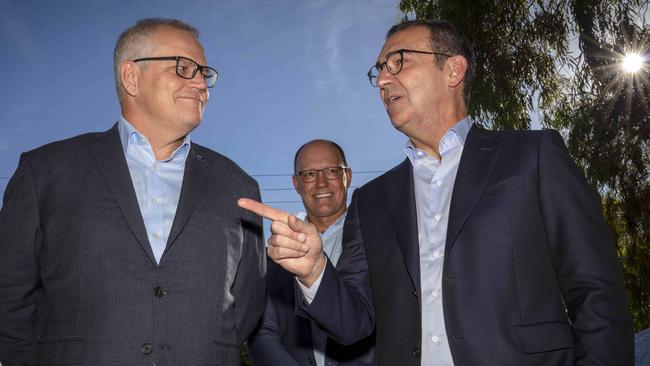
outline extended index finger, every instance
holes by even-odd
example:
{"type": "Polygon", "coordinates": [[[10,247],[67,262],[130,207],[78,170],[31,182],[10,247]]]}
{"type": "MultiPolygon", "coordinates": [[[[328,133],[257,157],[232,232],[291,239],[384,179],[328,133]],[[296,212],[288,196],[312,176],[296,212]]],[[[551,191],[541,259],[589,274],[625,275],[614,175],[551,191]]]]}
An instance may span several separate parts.
{"type": "Polygon", "coordinates": [[[289,215],[287,212],[277,209],[254,200],[246,198],[240,198],[237,202],[240,207],[250,211],[258,215],[270,220],[277,221],[281,221],[287,224],[289,215]]]}

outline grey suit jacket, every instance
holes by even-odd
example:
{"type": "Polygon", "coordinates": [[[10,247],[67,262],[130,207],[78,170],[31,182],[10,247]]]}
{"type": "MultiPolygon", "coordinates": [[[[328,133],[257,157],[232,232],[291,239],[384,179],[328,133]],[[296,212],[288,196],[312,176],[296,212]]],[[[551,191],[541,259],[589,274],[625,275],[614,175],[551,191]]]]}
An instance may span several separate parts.
{"type": "Polygon", "coordinates": [[[31,358],[40,365],[239,365],[239,346],[253,329],[263,310],[265,259],[260,218],[237,207],[236,200],[240,197],[260,198],[257,183],[230,160],[219,154],[193,143],[187,159],[179,203],[166,248],[158,265],[154,259],[122,149],[116,126],[106,132],[88,134],[47,145],[22,155],[18,168],[7,187],[0,216],[0,360],[4,366],[23,365],[31,358]]]}

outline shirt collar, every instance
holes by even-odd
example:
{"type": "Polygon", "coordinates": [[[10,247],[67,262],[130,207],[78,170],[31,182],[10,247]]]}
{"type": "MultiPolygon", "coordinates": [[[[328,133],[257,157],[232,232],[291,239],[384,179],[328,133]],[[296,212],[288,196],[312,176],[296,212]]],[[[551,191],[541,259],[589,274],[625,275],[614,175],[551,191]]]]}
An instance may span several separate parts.
{"type": "MultiPolygon", "coordinates": [[[[320,233],[321,238],[325,238],[330,236],[333,232],[335,232],[344,224],[346,215],[348,211],[344,212],[342,216],[340,217],[321,234],[320,233]]],[[[293,215],[300,219],[304,221],[307,221],[307,214],[304,212],[300,212],[293,215]]]]}
{"type": "MultiPolygon", "coordinates": [[[[118,129],[124,152],[126,155],[129,144],[137,142],[139,140],[143,140],[148,142],[147,138],[135,129],[136,128],[121,115],[118,125],[118,129]]],[[[191,142],[190,136],[188,133],[184,138],[182,143],[171,155],[170,160],[178,155],[186,156],[188,155],[191,142]]]]}
{"type": "Polygon", "coordinates": [[[338,218],[335,222],[326,229],[326,231],[321,234],[321,237],[325,237],[324,238],[328,237],[337,231],[344,224],[347,212],[348,211],[344,212],[342,216],[338,218]]]}
{"type": "MultiPolygon", "coordinates": [[[[444,156],[446,152],[457,146],[464,146],[469,131],[473,123],[471,117],[468,115],[452,126],[443,136],[439,143],[439,149],[440,156],[444,156]]],[[[424,151],[415,147],[410,139],[406,143],[404,150],[405,154],[412,162],[416,160],[424,158],[428,156],[424,151]]]]}

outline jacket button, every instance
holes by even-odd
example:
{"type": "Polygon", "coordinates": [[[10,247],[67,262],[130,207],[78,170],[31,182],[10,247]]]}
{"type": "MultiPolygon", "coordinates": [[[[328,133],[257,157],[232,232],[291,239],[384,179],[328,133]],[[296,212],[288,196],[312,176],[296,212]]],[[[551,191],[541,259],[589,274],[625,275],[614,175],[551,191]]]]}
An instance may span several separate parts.
{"type": "Polygon", "coordinates": [[[153,348],[152,344],[149,343],[145,343],[141,346],[141,350],[143,354],[148,355],[152,353],[153,349],[153,348]]]}
{"type": "Polygon", "coordinates": [[[421,354],[421,351],[419,347],[415,347],[413,350],[413,356],[417,358],[420,358],[421,354]]]}
{"type": "Polygon", "coordinates": [[[161,297],[168,293],[167,292],[164,288],[160,287],[156,287],[155,286],[154,291],[155,296],[160,297],[161,297]]]}

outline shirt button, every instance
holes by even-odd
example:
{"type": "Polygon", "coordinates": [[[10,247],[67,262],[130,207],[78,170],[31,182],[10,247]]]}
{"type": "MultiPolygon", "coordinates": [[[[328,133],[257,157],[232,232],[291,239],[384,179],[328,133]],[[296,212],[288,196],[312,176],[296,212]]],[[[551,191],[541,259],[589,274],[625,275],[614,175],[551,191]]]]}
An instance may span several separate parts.
{"type": "Polygon", "coordinates": [[[440,180],[436,180],[435,183],[436,187],[440,187],[442,185],[442,181],[440,180]]]}
{"type": "Polygon", "coordinates": [[[442,253],[440,249],[436,249],[433,254],[435,258],[438,258],[442,256],[442,253]]]}
{"type": "Polygon", "coordinates": [[[440,339],[439,338],[439,337],[434,335],[431,339],[433,343],[438,343],[440,339]]]}
{"type": "Polygon", "coordinates": [[[141,352],[146,355],[152,354],[153,348],[152,344],[148,343],[144,343],[141,347],[141,352]]]}
{"type": "Polygon", "coordinates": [[[433,290],[432,292],[432,296],[435,298],[437,298],[439,295],[439,291],[437,290],[433,290]]]}
{"type": "Polygon", "coordinates": [[[155,232],[152,234],[152,236],[154,239],[158,239],[159,238],[159,234],[155,232]]]}
{"type": "Polygon", "coordinates": [[[152,204],[156,205],[158,203],[158,199],[155,197],[154,196],[151,200],[152,204]]]}
{"type": "Polygon", "coordinates": [[[434,220],[437,222],[441,220],[440,219],[442,218],[442,215],[441,214],[437,214],[434,216],[434,220]]]}

